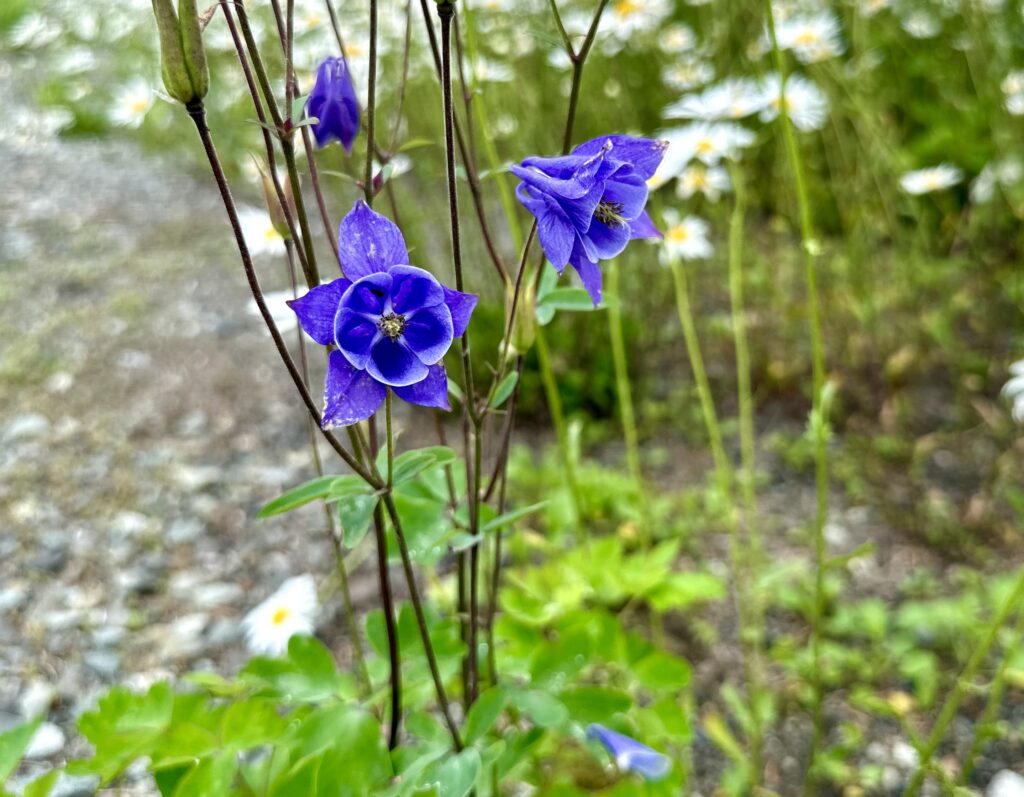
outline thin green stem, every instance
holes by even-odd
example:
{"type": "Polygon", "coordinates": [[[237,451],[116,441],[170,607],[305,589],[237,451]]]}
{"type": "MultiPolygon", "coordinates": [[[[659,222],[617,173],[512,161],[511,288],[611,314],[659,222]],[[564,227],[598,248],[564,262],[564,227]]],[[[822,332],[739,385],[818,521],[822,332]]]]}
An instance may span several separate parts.
{"type": "Polygon", "coordinates": [[[635,485],[641,517],[641,539],[644,545],[650,545],[652,536],[640,458],[639,439],[632,396],[622,324],[621,301],[619,290],[619,270],[617,261],[607,263],[605,289],[608,308],[608,321],[616,386],[617,401],[622,425],[626,454],[627,466],[635,485]]]}
{"type": "Polygon", "coordinates": [[[802,159],[788,111],[785,95],[787,71],[782,51],[777,40],[771,0],[764,0],[775,65],[781,81],[779,118],[794,179],[799,210],[811,344],[813,380],[812,425],[814,432],[815,488],[816,509],[813,532],[815,564],[814,591],[811,618],[811,640],[812,734],[809,757],[809,768],[803,791],[804,797],[811,797],[817,790],[815,760],[824,738],[824,685],[822,679],[821,655],[825,601],[825,567],[826,549],[824,531],[828,509],[827,419],[823,417],[823,403],[825,383],[825,357],[815,258],[818,245],[815,235],[802,159]]]}
{"type": "Polygon", "coordinates": [[[919,766],[903,793],[903,797],[916,797],[920,790],[931,765],[932,759],[944,739],[945,735],[973,681],[995,643],[1006,622],[1024,598],[1024,570],[1022,570],[1010,595],[986,628],[982,637],[957,680],[954,687],[941,708],[931,732],[919,753],[919,766]]]}
{"type": "Polygon", "coordinates": [[[739,481],[744,509],[741,571],[735,574],[745,582],[745,610],[741,629],[747,653],[748,685],[751,714],[749,769],[753,788],[759,787],[763,768],[763,731],[761,719],[762,664],[761,655],[763,624],[758,595],[757,576],[761,546],[757,530],[756,469],[752,387],[742,268],[744,231],[745,195],[742,171],[730,162],[730,169],[734,190],[734,205],[730,220],[728,265],[732,328],[735,343],[741,458],[741,477],[739,481]]]}
{"type": "Polygon", "coordinates": [[[1006,686],[1006,680],[1012,657],[1024,634],[1024,611],[1018,611],[1018,617],[1010,633],[1009,640],[991,683],[988,697],[981,715],[974,726],[972,743],[960,773],[959,780],[960,785],[966,785],[974,770],[976,762],[991,734],[991,728],[997,720],[1006,686]]]}

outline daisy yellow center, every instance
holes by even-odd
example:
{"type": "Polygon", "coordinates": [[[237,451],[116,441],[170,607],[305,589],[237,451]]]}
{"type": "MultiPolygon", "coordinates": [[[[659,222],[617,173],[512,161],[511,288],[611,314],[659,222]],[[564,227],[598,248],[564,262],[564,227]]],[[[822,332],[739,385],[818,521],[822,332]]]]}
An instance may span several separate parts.
{"type": "Polygon", "coordinates": [[[350,57],[359,57],[363,55],[364,51],[362,46],[355,42],[346,41],[346,54],[350,57]]]}
{"type": "Polygon", "coordinates": [[[702,188],[707,185],[707,177],[705,172],[701,170],[694,170],[691,174],[691,181],[694,186],[702,188]]]}
{"type": "Polygon", "coordinates": [[[620,0],[615,4],[614,9],[616,14],[623,17],[631,15],[641,10],[643,4],[634,0],[620,0]]]}
{"type": "Polygon", "coordinates": [[[942,181],[939,176],[934,174],[932,175],[927,175],[924,181],[925,187],[930,190],[936,190],[942,187],[943,185],[942,181]]]}
{"type": "Polygon", "coordinates": [[[148,106],[148,100],[140,98],[129,101],[128,109],[131,113],[137,115],[145,112],[148,106]]]}
{"type": "Polygon", "coordinates": [[[809,46],[819,44],[819,37],[815,31],[809,30],[804,30],[795,37],[795,43],[799,46],[809,46]]]}
{"type": "Polygon", "coordinates": [[[696,151],[698,154],[705,155],[712,153],[715,149],[714,144],[709,138],[705,138],[698,141],[696,145],[696,151]]]}
{"type": "Polygon", "coordinates": [[[271,624],[275,626],[280,626],[286,621],[291,614],[291,610],[286,607],[280,607],[274,611],[271,617],[271,624]]]}
{"type": "Polygon", "coordinates": [[[689,237],[689,233],[684,226],[679,225],[671,228],[667,231],[667,236],[670,241],[674,243],[684,243],[689,237]]]}
{"type": "Polygon", "coordinates": [[[272,227],[274,226],[268,226],[264,231],[263,235],[265,241],[276,241],[281,239],[281,235],[272,227]]]}

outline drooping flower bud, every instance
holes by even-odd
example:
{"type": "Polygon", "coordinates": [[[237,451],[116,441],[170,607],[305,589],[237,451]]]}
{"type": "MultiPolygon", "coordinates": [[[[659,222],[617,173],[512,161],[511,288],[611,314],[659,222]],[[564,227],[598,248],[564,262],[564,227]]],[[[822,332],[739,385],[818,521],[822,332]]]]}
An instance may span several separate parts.
{"type": "Polygon", "coordinates": [[[272,178],[263,166],[257,163],[260,174],[262,187],[268,211],[274,230],[286,241],[291,239],[291,233],[288,223],[288,217],[297,218],[291,184],[289,180],[282,181],[282,191],[284,195],[284,206],[283,208],[272,178]]]}
{"type": "MultiPolygon", "coordinates": [[[[526,354],[534,344],[536,335],[536,293],[533,279],[528,277],[520,289],[520,293],[514,309],[515,314],[505,355],[509,360],[526,354]]],[[[514,288],[510,285],[506,292],[506,329],[508,322],[508,317],[513,311],[514,288]]]]}
{"type": "Polygon", "coordinates": [[[209,88],[209,73],[203,48],[201,28],[195,0],[179,0],[177,13],[171,0],[151,0],[160,38],[161,72],[164,85],[171,97],[186,105],[197,103],[204,98],[209,88]]]}
{"type": "Polygon", "coordinates": [[[318,146],[323,147],[333,140],[340,141],[346,152],[351,153],[352,145],[360,129],[360,110],[351,76],[344,58],[338,57],[329,57],[322,62],[318,69],[314,86],[307,101],[306,116],[319,120],[311,126],[318,146]]]}

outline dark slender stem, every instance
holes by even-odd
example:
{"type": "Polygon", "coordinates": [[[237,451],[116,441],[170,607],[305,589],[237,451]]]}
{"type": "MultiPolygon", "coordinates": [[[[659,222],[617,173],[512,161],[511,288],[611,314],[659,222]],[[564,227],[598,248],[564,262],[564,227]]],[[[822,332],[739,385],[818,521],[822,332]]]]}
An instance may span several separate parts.
{"type": "MultiPolygon", "coordinates": [[[[299,230],[288,202],[278,174],[274,146],[260,94],[249,63],[244,43],[239,34],[229,0],[220,0],[220,5],[226,20],[246,82],[262,132],[267,159],[268,175],[272,182],[278,202],[283,214],[292,240],[299,240],[299,230]]],[[[300,247],[295,250],[304,274],[308,267],[304,250],[300,247]]]]}
{"type": "Polygon", "coordinates": [[[457,725],[453,719],[450,706],[433,647],[411,559],[393,496],[390,492],[385,492],[382,497],[383,502],[394,529],[410,594],[410,598],[434,684],[443,717],[451,735],[454,748],[458,752],[464,748],[457,725]]]}
{"type": "Polygon", "coordinates": [[[371,207],[374,193],[373,182],[373,157],[375,149],[375,116],[376,94],[377,42],[377,0],[369,0],[370,15],[368,81],[368,101],[365,111],[367,140],[364,182],[364,193],[366,204],[371,207]]]}
{"type": "Polygon", "coordinates": [[[389,735],[389,749],[393,750],[397,747],[402,714],[401,662],[397,628],[395,621],[394,603],[388,570],[386,528],[381,506],[379,501],[374,511],[374,526],[377,555],[378,574],[388,643],[390,671],[391,713],[389,735]]]}
{"type": "Polygon", "coordinates": [[[328,12],[330,23],[341,55],[344,59],[346,55],[344,41],[340,29],[338,18],[332,0],[324,0],[326,8],[328,12]]]}
{"type": "MultiPolygon", "coordinates": [[[[321,423],[321,415],[304,383],[300,372],[294,362],[266,304],[238,218],[236,207],[205,119],[205,111],[202,103],[198,102],[187,108],[201,139],[232,228],[250,290],[278,351],[304,404],[319,428],[321,423]]],[[[323,436],[352,470],[369,484],[379,489],[383,486],[378,478],[366,470],[340,443],[332,434],[322,429],[323,436]]]]}
{"type": "MultiPolygon", "coordinates": [[[[504,284],[510,282],[507,270],[493,242],[483,202],[479,179],[474,162],[469,155],[462,129],[458,117],[453,117],[455,136],[466,173],[467,180],[483,239],[489,255],[504,284]]],[[[443,82],[443,72],[442,61],[436,35],[430,15],[427,0],[420,0],[422,13],[427,30],[429,43],[438,78],[443,82]]]]}
{"type": "Polygon", "coordinates": [[[309,126],[302,126],[301,133],[311,182],[325,232],[336,259],[338,258],[338,243],[332,222],[329,215],[320,182],[309,126]]]}

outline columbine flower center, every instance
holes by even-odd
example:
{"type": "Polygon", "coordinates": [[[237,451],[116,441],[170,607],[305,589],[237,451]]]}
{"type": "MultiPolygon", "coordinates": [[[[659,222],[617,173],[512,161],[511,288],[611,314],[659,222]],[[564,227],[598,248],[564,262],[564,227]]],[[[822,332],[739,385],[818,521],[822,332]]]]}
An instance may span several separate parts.
{"type": "Polygon", "coordinates": [[[381,332],[386,336],[393,341],[397,339],[403,333],[406,323],[405,315],[396,314],[391,312],[381,316],[378,326],[381,332]]]}
{"type": "Polygon", "coordinates": [[[626,223],[626,219],[622,215],[623,207],[622,203],[618,202],[601,201],[595,210],[594,216],[597,220],[611,228],[615,228],[626,223]]]}

